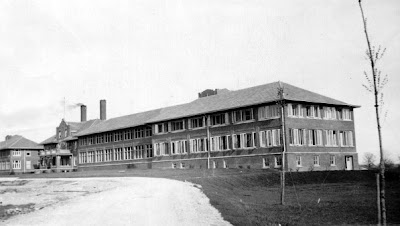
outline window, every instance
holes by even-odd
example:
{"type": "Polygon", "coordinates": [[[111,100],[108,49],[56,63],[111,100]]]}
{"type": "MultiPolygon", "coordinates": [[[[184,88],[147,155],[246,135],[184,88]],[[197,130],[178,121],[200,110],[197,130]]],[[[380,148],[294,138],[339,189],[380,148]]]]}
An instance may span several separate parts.
{"type": "Polygon", "coordinates": [[[297,167],[301,167],[302,166],[301,157],[302,156],[296,156],[296,165],[297,167]]]}
{"type": "Polygon", "coordinates": [[[260,145],[261,147],[265,147],[280,146],[281,144],[281,136],[280,129],[272,129],[274,130],[260,131],[260,145]]]}
{"type": "Polygon", "coordinates": [[[334,155],[330,155],[330,164],[331,166],[335,166],[336,164],[336,156],[334,155]]]}
{"type": "Polygon", "coordinates": [[[254,132],[248,132],[250,133],[234,134],[233,137],[233,147],[234,149],[241,148],[251,148],[255,147],[256,139],[256,133],[254,132]]]}
{"type": "Polygon", "coordinates": [[[324,119],[331,120],[336,119],[336,115],[337,115],[335,107],[326,107],[322,108],[324,109],[324,119]]]}
{"type": "Polygon", "coordinates": [[[306,136],[305,129],[289,129],[289,144],[292,146],[301,146],[305,145],[306,136]]]}
{"type": "Polygon", "coordinates": [[[222,114],[223,113],[219,114],[211,115],[210,120],[210,122],[212,126],[219,125],[223,125],[228,121],[227,119],[228,113],[222,114]]]}
{"type": "Polygon", "coordinates": [[[269,158],[263,158],[263,168],[270,168],[270,165],[269,158]]]}
{"type": "Polygon", "coordinates": [[[19,160],[14,160],[12,166],[13,169],[21,169],[21,161],[19,160]]]}
{"type": "Polygon", "coordinates": [[[169,150],[168,143],[164,142],[160,142],[162,143],[155,143],[155,156],[158,156],[169,155],[169,150]]]}
{"type": "Polygon", "coordinates": [[[255,138],[254,140],[255,135],[254,134],[256,133],[245,133],[244,135],[243,133],[244,140],[243,145],[244,143],[244,147],[247,148],[255,147],[255,138]]]}
{"type": "Polygon", "coordinates": [[[61,131],[58,131],[58,138],[61,139],[61,131]]]}
{"type": "Polygon", "coordinates": [[[234,143],[233,147],[234,149],[241,148],[242,148],[242,142],[241,135],[237,134],[234,134],[233,137],[233,145],[234,143]]]}
{"type": "Polygon", "coordinates": [[[68,131],[66,130],[64,130],[64,137],[67,137],[68,135],[68,131]]]}
{"type": "Polygon", "coordinates": [[[177,131],[184,130],[184,120],[181,120],[177,121],[171,122],[171,131],[177,131]]]}
{"type": "Polygon", "coordinates": [[[104,161],[108,161],[106,162],[111,161],[112,161],[112,156],[113,150],[111,149],[106,149],[105,152],[104,161]]]}
{"type": "Polygon", "coordinates": [[[275,167],[281,167],[282,165],[282,156],[275,156],[275,167]]]}
{"type": "Polygon", "coordinates": [[[278,105],[269,105],[271,106],[260,107],[258,112],[259,114],[259,119],[266,119],[279,118],[280,116],[280,106],[278,105]]]}
{"type": "Polygon", "coordinates": [[[124,140],[131,140],[132,138],[132,130],[128,130],[124,132],[124,140]]]}
{"type": "Polygon", "coordinates": [[[87,152],[80,152],[79,155],[79,163],[87,163],[87,152]]]}
{"type": "Polygon", "coordinates": [[[157,134],[161,133],[165,133],[169,132],[169,123],[165,122],[167,123],[163,123],[157,124],[155,126],[155,133],[157,134]]]}
{"type": "Polygon", "coordinates": [[[352,120],[351,114],[352,116],[350,109],[340,109],[342,110],[338,110],[337,113],[337,119],[341,120],[345,120],[348,121],[352,120]]]}
{"type": "Polygon", "coordinates": [[[123,152],[122,148],[114,148],[114,161],[124,160],[123,159],[123,152]]]}
{"type": "Polygon", "coordinates": [[[230,141],[230,137],[229,135],[225,135],[223,136],[216,136],[211,138],[212,146],[211,151],[220,151],[227,150],[231,149],[230,141]]]}
{"type": "Polygon", "coordinates": [[[122,141],[123,139],[123,132],[121,131],[119,132],[115,132],[114,135],[114,142],[122,141]]]}
{"type": "Polygon", "coordinates": [[[113,134],[112,133],[108,133],[106,134],[105,135],[104,142],[106,143],[113,142],[113,134]]]}
{"type": "Polygon", "coordinates": [[[305,107],[306,117],[309,118],[321,118],[321,114],[319,106],[310,105],[312,106],[307,106],[305,107]]]}
{"type": "Polygon", "coordinates": [[[205,118],[203,117],[197,117],[199,118],[194,118],[189,120],[189,128],[201,128],[205,127],[205,118]]]}
{"type": "Polygon", "coordinates": [[[304,117],[304,113],[306,110],[306,108],[305,108],[299,104],[288,104],[287,108],[288,110],[288,116],[293,117],[304,117]]]}
{"type": "Polygon", "coordinates": [[[322,140],[322,130],[309,130],[309,145],[312,146],[321,146],[323,145],[322,140]]]}
{"type": "Polygon", "coordinates": [[[143,138],[145,136],[145,132],[144,128],[135,128],[134,131],[134,139],[143,138]]]}
{"type": "Polygon", "coordinates": [[[172,163],[172,167],[173,169],[177,168],[177,167],[176,163],[172,163]]]}
{"type": "Polygon", "coordinates": [[[143,157],[144,149],[144,145],[137,145],[136,147],[135,145],[133,157],[135,159],[142,159],[143,157]]]}
{"type": "Polygon", "coordinates": [[[97,144],[102,144],[104,140],[103,138],[105,137],[103,135],[99,135],[96,137],[97,141],[96,140],[97,144]]]}
{"type": "Polygon", "coordinates": [[[340,131],[340,142],[341,146],[346,147],[353,147],[353,135],[352,131],[340,131]]]}
{"type": "Polygon", "coordinates": [[[124,147],[124,155],[126,160],[130,160],[133,159],[132,147],[130,146],[126,147],[124,147]]]}
{"type": "Polygon", "coordinates": [[[146,146],[145,144],[146,152],[146,158],[150,158],[153,157],[153,149],[151,144],[147,144],[146,146]]]}
{"type": "Polygon", "coordinates": [[[247,109],[234,111],[232,115],[232,119],[233,123],[241,122],[246,121],[252,120],[254,119],[253,114],[253,109],[249,108],[251,109],[247,109]]]}
{"type": "Polygon", "coordinates": [[[104,161],[103,158],[103,150],[96,150],[96,162],[103,162],[104,161]]]}
{"type": "Polygon", "coordinates": [[[334,130],[325,130],[326,136],[326,143],[325,141],[326,146],[337,146],[337,132],[334,130]]]}
{"type": "Polygon", "coordinates": [[[12,156],[21,156],[21,151],[19,150],[13,150],[12,152],[12,156]]]}
{"type": "Polygon", "coordinates": [[[320,160],[318,155],[314,156],[313,160],[314,166],[319,166],[320,164],[320,160]]]}
{"type": "Polygon", "coordinates": [[[145,136],[148,137],[152,136],[152,128],[150,127],[146,127],[145,130],[145,136]]]}
{"type": "Polygon", "coordinates": [[[187,144],[187,140],[181,140],[179,141],[175,141],[171,142],[171,154],[182,154],[187,153],[186,148],[187,144]]]}
{"type": "Polygon", "coordinates": [[[185,163],[183,162],[181,163],[180,164],[180,168],[183,169],[185,168],[185,163]]]}

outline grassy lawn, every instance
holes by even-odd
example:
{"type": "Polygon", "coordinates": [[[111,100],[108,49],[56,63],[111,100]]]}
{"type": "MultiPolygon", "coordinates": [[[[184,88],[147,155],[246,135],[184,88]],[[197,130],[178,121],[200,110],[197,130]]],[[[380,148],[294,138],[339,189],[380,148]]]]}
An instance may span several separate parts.
{"type": "MultiPolygon", "coordinates": [[[[350,224],[376,224],[377,220],[375,176],[373,172],[363,171],[351,171],[292,172],[287,174],[285,206],[280,204],[280,176],[277,172],[264,170],[246,169],[182,170],[144,170],[131,169],[123,171],[99,171],[64,173],[17,175],[23,178],[30,178],[43,177],[47,178],[70,177],[160,177],[192,182],[201,185],[204,193],[209,197],[211,204],[221,212],[223,217],[234,225],[327,225],[350,224]]],[[[400,207],[400,173],[391,173],[387,178],[387,216],[389,224],[400,224],[400,215],[398,211],[400,207]]]]}

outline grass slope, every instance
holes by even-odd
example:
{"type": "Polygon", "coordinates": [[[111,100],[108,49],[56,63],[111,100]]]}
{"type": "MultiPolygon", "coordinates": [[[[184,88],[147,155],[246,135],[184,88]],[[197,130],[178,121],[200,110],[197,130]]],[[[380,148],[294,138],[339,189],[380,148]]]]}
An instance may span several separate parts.
{"type": "MultiPolygon", "coordinates": [[[[369,171],[331,171],[309,172],[293,172],[287,173],[285,206],[280,204],[280,174],[274,171],[247,169],[184,170],[137,170],[133,169],[124,171],[101,171],[79,172],[63,174],[20,175],[24,178],[43,177],[111,177],[120,176],[137,177],[160,177],[192,182],[201,185],[204,193],[209,197],[211,204],[217,208],[225,219],[235,225],[309,225],[376,224],[377,220],[375,174],[369,171]]],[[[397,212],[400,208],[400,173],[387,173],[387,216],[389,224],[400,224],[400,216],[397,212]]]]}

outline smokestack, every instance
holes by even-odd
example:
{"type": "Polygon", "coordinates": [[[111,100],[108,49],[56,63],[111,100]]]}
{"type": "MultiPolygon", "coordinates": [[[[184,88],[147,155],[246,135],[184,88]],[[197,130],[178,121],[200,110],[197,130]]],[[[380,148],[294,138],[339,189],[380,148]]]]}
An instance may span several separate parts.
{"type": "Polygon", "coordinates": [[[100,120],[106,120],[106,100],[100,100],[100,120]]]}
{"type": "Polygon", "coordinates": [[[81,122],[83,122],[87,121],[87,109],[86,105],[81,105],[81,122]]]}

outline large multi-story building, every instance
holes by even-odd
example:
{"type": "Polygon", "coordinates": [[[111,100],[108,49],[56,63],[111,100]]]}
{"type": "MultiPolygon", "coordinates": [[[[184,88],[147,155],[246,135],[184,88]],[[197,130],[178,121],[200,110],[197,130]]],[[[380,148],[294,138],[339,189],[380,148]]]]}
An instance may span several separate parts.
{"type": "MultiPolygon", "coordinates": [[[[281,82],[276,82],[235,91],[224,90],[206,90],[199,94],[199,98],[189,103],[109,119],[105,117],[105,100],[101,101],[100,120],[95,120],[91,125],[73,134],[73,140],[76,144],[76,154],[79,161],[77,167],[81,170],[117,168],[262,168],[281,169],[283,164],[286,170],[302,171],[315,170],[352,170],[358,168],[358,158],[356,150],[353,109],[359,106],[352,105],[281,82]],[[278,90],[283,90],[283,95],[278,95],[278,90]]],[[[63,131],[57,138],[63,138],[63,131]]]]}
{"type": "Polygon", "coordinates": [[[40,143],[44,146],[44,150],[40,151],[40,168],[44,170],[53,170],[57,172],[64,171],[71,171],[77,168],[77,157],[78,145],[77,141],[78,139],[75,134],[89,128],[99,122],[101,121],[97,119],[86,121],[86,109],[87,109],[85,105],[81,105],[81,122],[66,122],[63,118],[57,128],[56,126],[56,132],[53,136],[40,143]]]}
{"type": "Polygon", "coordinates": [[[4,173],[8,174],[13,172],[14,173],[25,173],[32,172],[38,167],[39,155],[39,151],[43,150],[43,146],[39,145],[36,143],[19,135],[7,135],[4,142],[0,142],[0,173],[4,173]]]}

